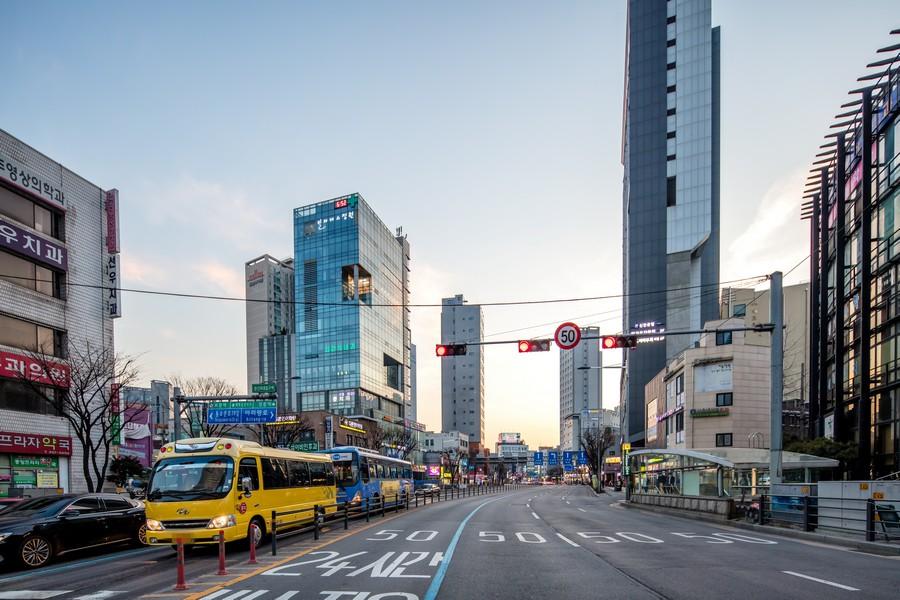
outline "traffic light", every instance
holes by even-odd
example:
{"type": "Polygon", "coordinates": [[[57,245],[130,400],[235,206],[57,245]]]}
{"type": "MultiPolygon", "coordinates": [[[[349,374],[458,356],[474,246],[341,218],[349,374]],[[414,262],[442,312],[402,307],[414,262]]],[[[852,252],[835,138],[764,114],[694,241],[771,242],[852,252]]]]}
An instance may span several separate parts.
{"type": "Polygon", "coordinates": [[[637,345],[637,336],[631,335],[621,335],[617,336],[603,336],[601,339],[601,349],[635,348],[637,345]]]}
{"type": "Polygon", "coordinates": [[[466,355],[467,351],[467,344],[438,344],[436,347],[436,356],[440,357],[453,356],[466,355]]]}
{"type": "Polygon", "coordinates": [[[520,340],[518,343],[518,350],[520,353],[549,351],[551,340],[549,339],[539,339],[535,340],[520,340]]]}

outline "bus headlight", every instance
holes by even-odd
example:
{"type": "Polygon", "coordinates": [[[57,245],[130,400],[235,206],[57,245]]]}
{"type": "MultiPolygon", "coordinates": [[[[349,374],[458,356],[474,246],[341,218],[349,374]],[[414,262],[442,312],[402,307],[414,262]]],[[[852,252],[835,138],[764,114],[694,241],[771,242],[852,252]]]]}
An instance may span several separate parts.
{"type": "Polygon", "coordinates": [[[209,521],[207,528],[212,529],[218,529],[237,525],[236,524],[236,520],[233,514],[223,515],[214,518],[209,521]]]}
{"type": "Polygon", "coordinates": [[[153,531],[161,531],[165,529],[165,528],[161,522],[153,519],[146,519],[146,525],[147,529],[153,531]]]}

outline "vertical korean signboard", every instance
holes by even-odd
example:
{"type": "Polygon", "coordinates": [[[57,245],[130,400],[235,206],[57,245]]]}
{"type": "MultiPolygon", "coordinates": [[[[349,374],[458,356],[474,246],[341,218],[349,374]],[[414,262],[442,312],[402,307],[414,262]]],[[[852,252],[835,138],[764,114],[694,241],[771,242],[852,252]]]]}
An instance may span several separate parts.
{"type": "Polygon", "coordinates": [[[106,219],[106,238],[105,251],[106,257],[104,270],[105,286],[105,308],[108,318],[121,318],[121,295],[120,291],[121,283],[120,247],[118,190],[112,189],[104,193],[104,204],[106,219]]]}

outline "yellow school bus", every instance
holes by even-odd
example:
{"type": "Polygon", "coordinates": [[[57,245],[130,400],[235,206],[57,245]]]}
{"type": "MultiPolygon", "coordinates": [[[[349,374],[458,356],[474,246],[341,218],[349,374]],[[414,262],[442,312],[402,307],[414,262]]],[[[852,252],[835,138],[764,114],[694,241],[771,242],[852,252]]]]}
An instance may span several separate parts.
{"type": "MultiPolygon", "coordinates": [[[[251,524],[259,526],[259,533],[253,541],[256,545],[271,529],[272,511],[284,512],[326,505],[324,512],[333,513],[336,494],[333,466],[329,456],[264,447],[254,442],[223,438],[190,438],[167,444],[160,449],[159,457],[153,469],[146,498],[147,540],[150,544],[164,545],[175,544],[180,538],[187,544],[217,544],[219,532],[224,530],[224,539],[228,542],[248,538],[251,524]]],[[[311,522],[312,511],[278,518],[279,530],[287,526],[311,522]]]]}

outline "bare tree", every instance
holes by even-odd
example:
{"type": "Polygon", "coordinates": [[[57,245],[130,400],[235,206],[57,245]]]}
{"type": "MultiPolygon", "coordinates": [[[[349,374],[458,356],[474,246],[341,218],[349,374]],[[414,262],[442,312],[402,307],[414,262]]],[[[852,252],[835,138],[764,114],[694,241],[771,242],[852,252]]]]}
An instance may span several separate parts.
{"type": "Polygon", "coordinates": [[[461,468],[464,455],[458,448],[441,451],[441,464],[449,469],[451,474],[451,485],[462,481],[462,477],[461,468]]]}
{"type": "Polygon", "coordinates": [[[407,427],[386,429],[383,440],[384,444],[396,450],[400,459],[407,460],[418,448],[418,439],[416,435],[416,431],[407,427]]]}
{"type": "Polygon", "coordinates": [[[29,357],[34,366],[20,368],[20,380],[58,415],[65,418],[82,449],[81,468],[89,492],[101,491],[109,467],[111,446],[119,437],[132,409],[143,406],[138,403],[127,403],[123,406],[118,392],[119,388],[133,384],[139,375],[135,357],[114,354],[112,348],[102,347],[87,342],[79,344],[69,343],[66,365],[42,353],[30,353],[29,357]]]}
{"type": "Polygon", "coordinates": [[[368,448],[380,453],[381,452],[389,433],[381,424],[376,424],[370,428],[367,436],[368,440],[368,448]]]}
{"type": "MultiPolygon", "coordinates": [[[[222,378],[210,376],[184,377],[180,375],[173,375],[169,378],[174,387],[179,387],[185,396],[232,396],[237,395],[237,388],[222,378]]],[[[184,404],[181,418],[185,420],[192,436],[196,430],[201,437],[223,437],[234,431],[239,426],[235,424],[209,424],[206,418],[208,403],[194,402],[184,404]]]]}
{"type": "Polygon", "coordinates": [[[261,445],[271,447],[289,447],[307,438],[307,433],[316,430],[305,413],[298,413],[291,416],[291,421],[263,424],[253,427],[252,430],[257,440],[261,445]]]}
{"type": "Polygon", "coordinates": [[[582,431],[581,443],[587,454],[589,471],[597,476],[599,489],[603,488],[602,474],[599,470],[603,456],[606,454],[607,450],[615,444],[615,434],[610,427],[605,427],[602,431],[596,427],[592,427],[582,431]]]}

